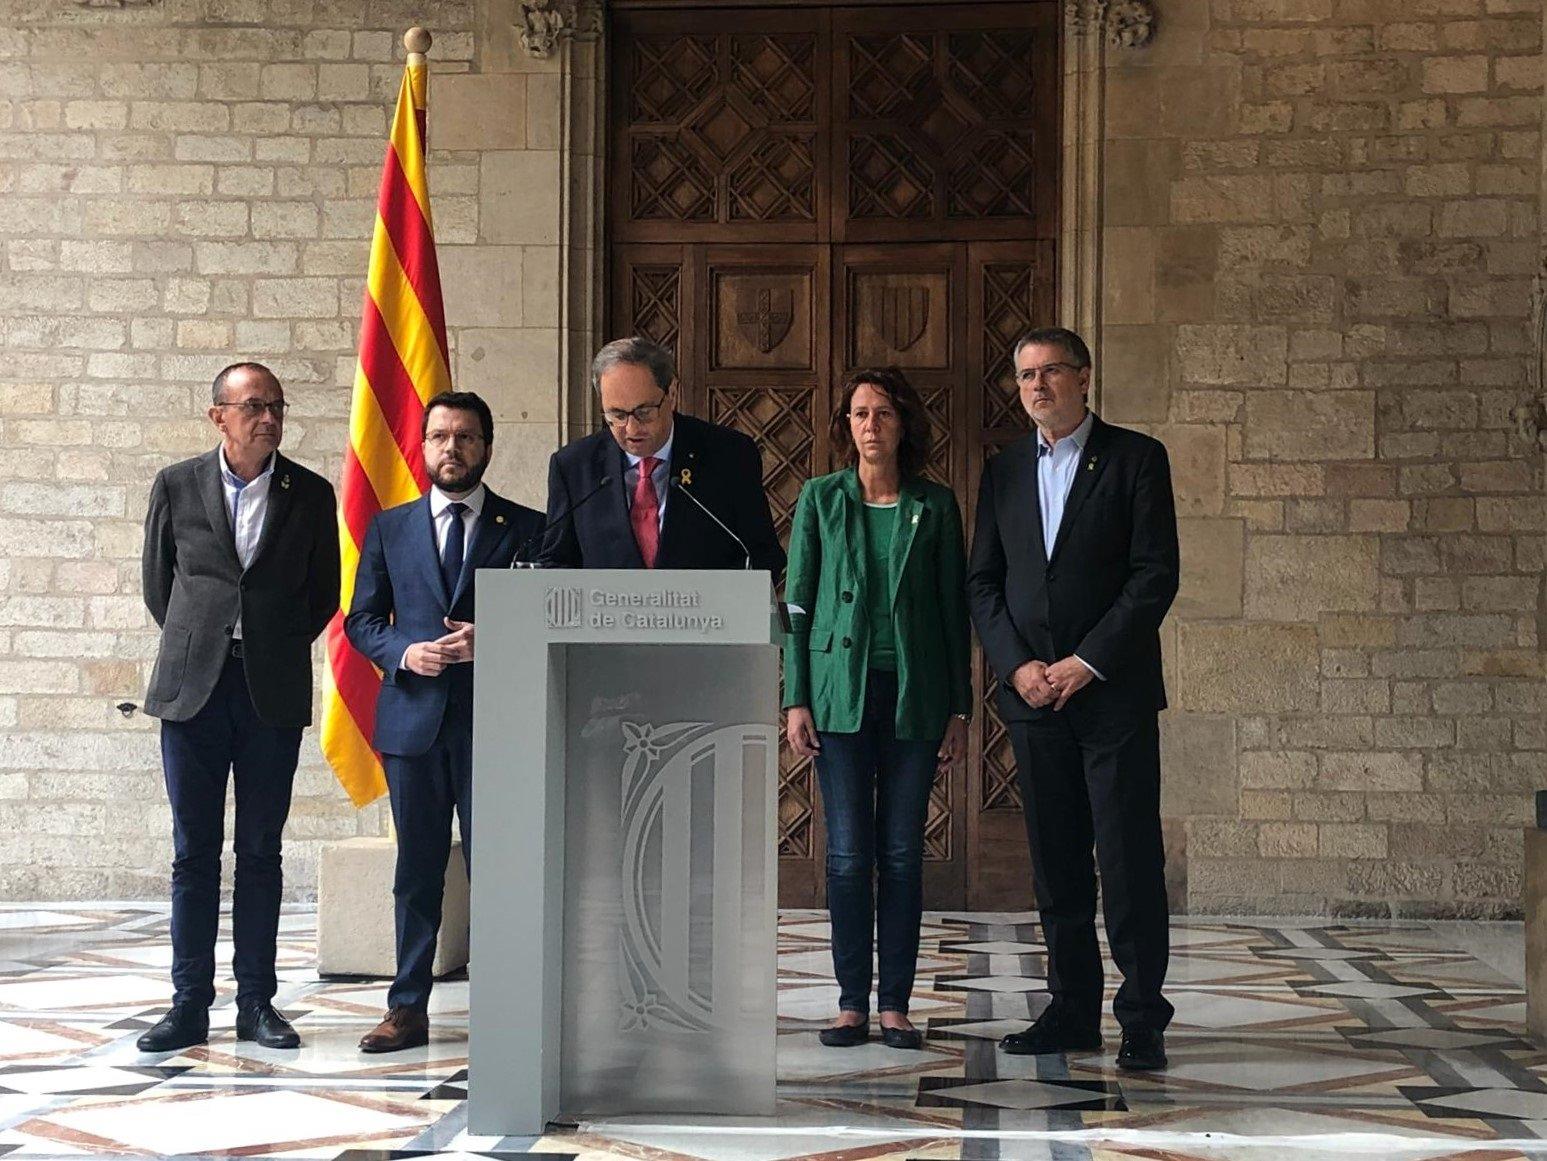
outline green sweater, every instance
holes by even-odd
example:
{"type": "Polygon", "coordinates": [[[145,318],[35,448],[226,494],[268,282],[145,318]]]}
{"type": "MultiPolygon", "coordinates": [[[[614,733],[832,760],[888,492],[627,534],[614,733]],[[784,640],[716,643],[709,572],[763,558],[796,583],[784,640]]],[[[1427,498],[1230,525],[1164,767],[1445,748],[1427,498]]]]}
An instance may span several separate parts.
{"type": "Polygon", "coordinates": [[[897,523],[898,504],[876,505],[865,503],[861,511],[864,525],[867,576],[866,597],[869,643],[868,669],[895,671],[897,664],[890,594],[891,586],[891,550],[897,523]]]}

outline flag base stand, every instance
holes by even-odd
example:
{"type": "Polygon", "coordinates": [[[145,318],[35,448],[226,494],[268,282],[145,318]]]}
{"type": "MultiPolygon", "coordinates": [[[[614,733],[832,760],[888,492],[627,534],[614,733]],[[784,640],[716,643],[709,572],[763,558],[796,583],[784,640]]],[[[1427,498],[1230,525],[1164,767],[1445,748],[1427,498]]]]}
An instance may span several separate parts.
{"type": "MultiPolygon", "coordinates": [[[[396,971],[394,916],[392,888],[396,856],[396,840],[388,837],[362,837],[323,844],[320,852],[317,921],[317,968],[319,976],[350,976],[391,979],[396,971]]],[[[454,838],[446,872],[442,922],[433,971],[438,978],[465,967],[468,960],[469,893],[459,839],[454,838]]]]}

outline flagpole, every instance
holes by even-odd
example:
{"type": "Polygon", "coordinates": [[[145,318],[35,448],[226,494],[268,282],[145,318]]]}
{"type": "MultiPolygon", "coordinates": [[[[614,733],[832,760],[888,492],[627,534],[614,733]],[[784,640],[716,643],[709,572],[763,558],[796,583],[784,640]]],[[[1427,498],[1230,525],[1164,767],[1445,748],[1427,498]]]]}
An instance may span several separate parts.
{"type": "MultiPolygon", "coordinates": [[[[433,38],[429,30],[421,26],[415,26],[406,31],[402,40],[407,53],[406,68],[424,68],[427,64],[427,54],[433,42],[433,38]]],[[[397,836],[395,825],[390,810],[386,817],[387,836],[396,842],[397,836]]]]}
{"type": "Polygon", "coordinates": [[[421,26],[414,26],[404,34],[403,42],[408,55],[406,64],[411,67],[423,67],[426,63],[426,55],[432,45],[433,39],[429,30],[421,26]]]}

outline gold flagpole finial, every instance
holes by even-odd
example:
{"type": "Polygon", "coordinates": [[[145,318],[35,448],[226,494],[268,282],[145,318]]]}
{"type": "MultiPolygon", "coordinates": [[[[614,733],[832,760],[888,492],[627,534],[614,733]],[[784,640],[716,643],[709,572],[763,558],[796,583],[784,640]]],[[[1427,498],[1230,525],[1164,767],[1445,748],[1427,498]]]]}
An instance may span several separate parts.
{"type": "Polygon", "coordinates": [[[425,54],[429,51],[433,39],[428,29],[420,26],[411,27],[404,35],[403,42],[409,55],[408,64],[423,64],[425,54]]]}

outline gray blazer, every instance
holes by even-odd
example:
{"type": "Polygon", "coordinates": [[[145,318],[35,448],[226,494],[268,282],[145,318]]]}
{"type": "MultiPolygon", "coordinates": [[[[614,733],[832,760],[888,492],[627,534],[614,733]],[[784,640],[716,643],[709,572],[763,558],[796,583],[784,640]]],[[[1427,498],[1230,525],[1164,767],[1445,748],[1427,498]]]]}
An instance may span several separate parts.
{"type": "Polygon", "coordinates": [[[300,728],[310,724],[312,705],[311,645],[338,609],[340,572],[339,541],[334,489],[324,478],[277,453],[258,549],[248,570],[241,568],[222,488],[218,450],[165,467],[152,483],[141,564],[145,605],[163,631],[144,706],[146,714],[170,721],[187,721],[204,706],[215,686],[227,657],[233,625],[241,616],[246,678],[258,716],[270,726],[300,728]]]}

